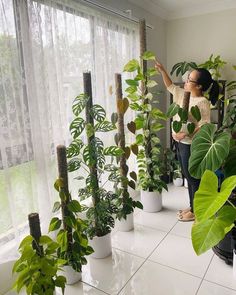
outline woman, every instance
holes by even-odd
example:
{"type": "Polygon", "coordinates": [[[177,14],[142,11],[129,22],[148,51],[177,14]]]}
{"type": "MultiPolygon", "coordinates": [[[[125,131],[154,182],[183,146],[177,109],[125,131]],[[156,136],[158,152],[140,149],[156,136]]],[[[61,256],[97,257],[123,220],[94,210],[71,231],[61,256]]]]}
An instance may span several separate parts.
{"type": "Polygon", "coordinates": [[[183,131],[176,133],[172,132],[172,138],[176,141],[177,151],[177,155],[181,166],[182,172],[188,183],[188,187],[190,207],[178,211],[178,219],[181,221],[194,221],[194,216],[193,199],[195,193],[198,189],[200,182],[201,181],[190,176],[188,169],[188,163],[190,155],[190,149],[193,135],[198,131],[203,124],[210,122],[210,102],[214,105],[218,99],[219,91],[218,83],[212,79],[211,74],[206,69],[200,68],[194,70],[190,73],[188,78],[184,85],[184,89],[174,85],[163,66],[157,60],[155,66],[155,67],[161,74],[165,85],[168,91],[173,94],[173,101],[182,107],[184,92],[185,91],[191,92],[190,97],[189,110],[193,106],[197,105],[201,114],[201,120],[197,123],[189,114],[189,120],[194,121],[196,128],[191,136],[183,131]],[[204,96],[204,92],[209,93],[209,100],[204,96]]]}

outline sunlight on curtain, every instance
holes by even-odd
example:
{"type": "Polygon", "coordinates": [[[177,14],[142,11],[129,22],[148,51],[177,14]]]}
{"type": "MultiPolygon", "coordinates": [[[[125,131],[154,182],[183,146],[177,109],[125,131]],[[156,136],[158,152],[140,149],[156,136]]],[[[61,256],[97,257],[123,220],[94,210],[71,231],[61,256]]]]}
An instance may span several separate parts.
{"type": "MultiPolygon", "coordinates": [[[[0,0],[0,153],[0,245],[1,249],[10,241],[13,246],[18,244],[20,235],[27,226],[27,215],[34,211],[38,211],[40,215],[43,231],[47,232],[48,221],[51,216],[52,203],[56,195],[53,184],[57,176],[55,149],[58,144],[69,144],[70,140],[69,125],[73,118],[71,107],[74,97],[83,91],[82,75],[84,71],[91,71],[93,79],[93,90],[94,102],[103,105],[107,112],[108,117],[116,110],[114,76],[115,72],[122,72],[123,66],[128,60],[139,57],[138,46],[138,30],[137,25],[95,11],[72,1],[64,1],[0,0]]],[[[111,144],[112,136],[103,137],[107,144],[111,144]]]]}

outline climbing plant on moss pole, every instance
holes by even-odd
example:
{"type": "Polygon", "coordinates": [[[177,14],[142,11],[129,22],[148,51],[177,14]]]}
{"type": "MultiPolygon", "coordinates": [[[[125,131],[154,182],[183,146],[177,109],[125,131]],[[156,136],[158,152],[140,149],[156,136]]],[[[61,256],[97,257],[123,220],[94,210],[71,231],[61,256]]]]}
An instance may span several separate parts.
{"type": "Polygon", "coordinates": [[[136,72],[134,79],[127,79],[128,88],[126,89],[127,97],[130,101],[130,108],[136,112],[136,117],[134,121],[129,123],[128,128],[131,132],[135,133],[137,130],[141,131],[136,137],[136,143],[139,147],[137,158],[138,166],[138,181],[142,190],[147,191],[157,191],[161,192],[163,188],[167,189],[166,185],[160,178],[161,173],[160,168],[160,149],[158,145],[160,141],[157,135],[158,131],[165,127],[160,122],[160,120],[166,120],[166,115],[160,110],[157,107],[153,108],[153,103],[157,103],[155,92],[152,90],[158,83],[152,78],[158,74],[155,68],[144,69],[143,60],[155,60],[155,56],[151,51],[146,51],[141,57],[141,62],[134,59],[128,62],[124,67],[124,71],[129,72],[136,72]]]}
{"type": "Polygon", "coordinates": [[[226,132],[218,133],[215,125],[209,123],[202,126],[200,131],[194,136],[191,147],[191,155],[189,161],[189,171],[192,176],[196,178],[200,179],[204,172],[208,169],[214,171],[221,167],[222,164],[226,157],[228,156],[230,143],[230,134],[226,132]]]}

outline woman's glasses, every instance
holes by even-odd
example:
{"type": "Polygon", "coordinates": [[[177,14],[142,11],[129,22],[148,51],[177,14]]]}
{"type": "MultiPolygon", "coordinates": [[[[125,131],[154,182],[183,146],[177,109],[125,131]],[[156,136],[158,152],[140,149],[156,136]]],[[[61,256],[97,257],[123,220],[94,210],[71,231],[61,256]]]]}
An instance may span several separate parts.
{"type": "Polygon", "coordinates": [[[188,75],[188,77],[186,81],[187,82],[195,83],[198,84],[198,82],[190,79],[188,75]]]}

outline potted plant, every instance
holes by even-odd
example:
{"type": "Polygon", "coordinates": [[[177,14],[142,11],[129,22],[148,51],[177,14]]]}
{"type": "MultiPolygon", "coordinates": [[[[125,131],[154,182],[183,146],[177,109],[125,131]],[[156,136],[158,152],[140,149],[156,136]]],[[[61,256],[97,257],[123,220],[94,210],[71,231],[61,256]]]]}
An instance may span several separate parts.
{"type": "Polygon", "coordinates": [[[218,80],[221,76],[220,70],[222,69],[227,62],[223,61],[220,56],[221,55],[217,55],[215,58],[213,54],[211,54],[208,60],[207,60],[203,63],[198,65],[199,68],[204,68],[208,70],[209,70],[212,75],[213,79],[218,80]]]}
{"type": "Polygon", "coordinates": [[[172,182],[173,174],[174,171],[177,167],[178,162],[175,158],[176,155],[175,154],[170,148],[162,148],[161,146],[161,152],[160,156],[161,160],[161,168],[160,166],[161,174],[161,179],[167,184],[172,182]]]}
{"type": "Polygon", "coordinates": [[[179,168],[173,171],[173,184],[178,187],[183,186],[183,177],[180,167],[179,168]]]}
{"type": "Polygon", "coordinates": [[[167,117],[170,118],[174,117],[174,119],[172,123],[172,127],[174,131],[174,132],[178,133],[178,132],[182,131],[191,135],[194,131],[196,126],[194,122],[193,121],[197,122],[201,121],[201,114],[199,109],[198,106],[192,106],[189,113],[189,108],[190,92],[185,92],[184,95],[183,103],[182,107],[175,103],[172,103],[169,107],[167,113],[167,117]],[[191,121],[189,121],[189,115],[193,116],[192,117],[192,121],[191,121]],[[178,117],[176,120],[176,115],[178,115],[178,117]]]}
{"type": "Polygon", "coordinates": [[[162,206],[162,198],[161,193],[163,188],[167,189],[167,185],[161,180],[160,161],[160,148],[158,145],[160,141],[157,135],[158,131],[165,127],[160,122],[160,120],[166,120],[165,114],[160,110],[157,107],[153,108],[151,103],[157,103],[154,91],[151,91],[157,84],[153,78],[158,72],[153,68],[146,68],[145,63],[148,60],[155,60],[154,54],[147,50],[141,57],[141,62],[134,59],[128,62],[124,67],[124,71],[131,72],[135,72],[134,79],[127,79],[128,88],[126,89],[127,97],[130,101],[130,108],[137,112],[135,120],[131,122],[136,133],[136,143],[139,148],[137,156],[138,172],[138,182],[141,189],[141,203],[142,201],[144,211],[151,212],[155,212],[161,210],[162,206]]]}
{"type": "MultiPolygon", "coordinates": [[[[134,226],[133,217],[133,213],[135,206],[141,209],[143,208],[142,204],[138,201],[133,200],[130,196],[128,189],[128,185],[133,189],[135,189],[135,183],[137,179],[137,174],[133,171],[129,173],[132,179],[128,179],[128,174],[129,168],[126,162],[130,155],[131,151],[137,156],[138,150],[138,145],[134,144],[130,146],[126,146],[125,136],[125,132],[124,115],[128,108],[129,104],[128,99],[122,97],[122,88],[121,75],[116,73],[115,78],[116,94],[117,112],[116,117],[117,119],[114,123],[117,121],[118,129],[115,138],[116,144],[123,150],[123,154],[117,157],[119,164],[119,169],[121,176],[121,180],[116,182],[116,192],[118,196],[117,201],[117,209],[116,216],[118,220],[117,225],[118,230],[123,231],[128,231],[132,230],[134,226]]],[[[127,125],[129,130],[134,133],[134,125],[129,123],[127,125]]]]}
{"type": "Polygon", "coordinates": [[[61,209],[61,218],[57,217],[53,217],[49,226],[49,232],[57,231],[56,239],[59,246],[57,250],[57,257],[66,261],[63,267],[63,273],[66,278],[66,282],[70,285],[78,282],[81,278],[82,265],[86,264],[87,262],[86,256],[90,255],[94,251],[88,244],[88,239],[86,233],[87,223],[78,217],[78,215],[82,209],[80,204],[77,200],[73,200],[69,192],[68,185],[67,166],[66,151],[66,147],[60,144],[57,148],[57,153],[59,177],[56,181],[54,185],[59,194],[60,202],[55,202],[53,209],[54,213],[61,209]]]}
{"type": "Polygon", "coordinates": [[[106,164],[106,156],[110,156],[114,157],[122,155],[123,151],[118,146],[110,146],[105,148],[101,139],[96,136],[96,132],[108,132],[115,129],[115,125],[106,120],[106,112],[100,105],[94,104],[93,106],[92,97],[91,73],[83,73],[84,83],[84,93],[75,98],[72,109],[75,117],[70,126],[70,129],[73,139],[67,150],[67,155],[70,160],[68,163],[68,171],[79,171],[80,175],[76,179],[85,180],[85,187],[78,190],[80,200],[88,198],[92,198],[92,207],[88,208],[86,214],[88,221],[88,225],[87,232],[90,239],[90,244],[94,250],[93,257],[102,258],[111,254],[111,238],[110,234],[111,230],[114,226],[114,220],[113,215],[116,211],[115,203],[117,196],[114,192],[108,191],[104,188],[101,179],[102,176],[106,177],[108,175],[107,182],[121,178],[117,168],[114,164],[106,164]],[[85,131],[85,136],[82,136],[83,131],[85,131]],[[83,110],[86,113],[83,115],[83,110]]]}
{"type": "Polygon", "coordinates": [[[64,265],[65,261],[56,257],[56,252],[59,246],[58,243],[54,242],[51,238],[45,235],[42,236],[41,233],[39,217],[37,213],[31,213],[28,217],[29,220],[30,234],[23,239],[19,247],[19,251],[21,254],[20,258],[16,261],[13,267],[13,272],[17,273],[18,275],[17,279],[13,287],[19,293],[22,288],[26,288],[27,294],[49,295],[53,295],[56,287],[61,287],[63,295],[64,293],[66,278],[57,274],[61,266],[64,265]]]}
{"type": "Polygon", "coordinates": [[[182,61],[184,62],[179,62],[173,65],[172,69],[170,73],[172,76],[175,72],[177,77],[179,75],[181,74],[183,82],[184,81],[186,81],[190,72],[191,71],[197,68],[197,64],[194,62],[190,62],[182,61]]]}
{"type": "MultiPolygon", "coordinates": [[[[225,253],[226,244],[230,243],[230,239],[228,239],[229,242],[223,244],[220,241],[228,236],[229,231],[234,228],[235,220],[235,208],[231,199],[233,191],[235,187],[236,164],[236,160],[235,156],[236,152],[236,133],[235,129],[236,119],[235,91],[236,87],[236,81],[231,81],[226,84],[228,88],[226,102],[228,106],[222,127],[217,130],[215,125],[211,124],[207,124],[201,128],[198,134],[196,134],[193,140],[191,155],[189,163],[190,172],[193,176],[198,178],[202,177],[200,186],[194,198],[195,202],[194,204],[196,221],[192,230],[192,239],[194,248],[197,254],[201,254],[214,246],[215,253],[232,264],[232,250],[228,259],[225,253]],[[225,180],[221,185],[222,180],[218,182],[214,173],[217,169],[221,169],[221,174],[225,180]],[[202,197],[207,197],[209,201],[201,202],[202,197]],[[214,182],[209,187],[210,179],[214,182]],[[201,149],[197,148],[196,145],[201,145],[201,149]],[[201,215],[203,211],[207,213],[203,216],[201,215]]],[[[228,248],[232,249],[230,244],[228,248]]]]}

